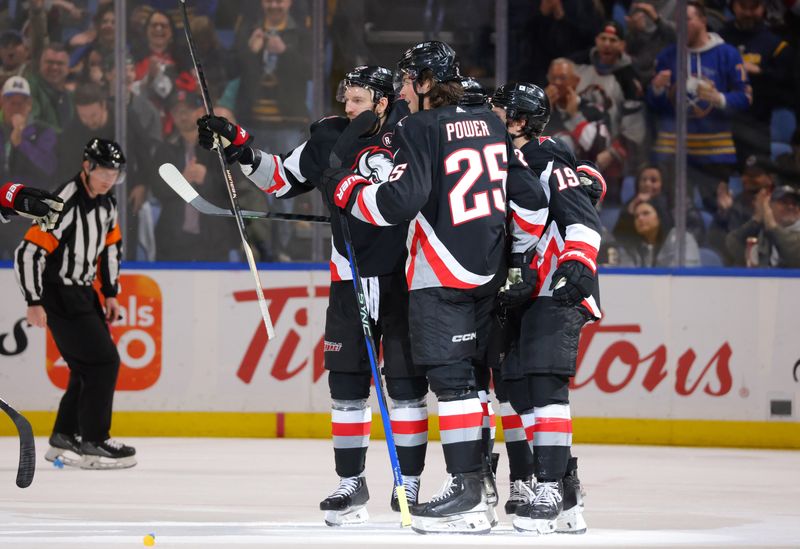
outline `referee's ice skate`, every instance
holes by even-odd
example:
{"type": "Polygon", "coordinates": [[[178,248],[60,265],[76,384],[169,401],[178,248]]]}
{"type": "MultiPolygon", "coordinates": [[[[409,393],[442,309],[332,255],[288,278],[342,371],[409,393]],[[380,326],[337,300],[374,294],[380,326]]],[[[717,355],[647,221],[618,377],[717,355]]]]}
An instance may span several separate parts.
{"type": "Polygon", "coordinates": [[[481,472],[451,474],[448,478],[439,493],[428,502],[411,506],[412,522],[412,529],[420,534],[438,533],[486,534],[492,529],[483,476],[481,472]]]}
{"type": "Polygon", "coordinates": [[[123,469],[135,466],[137,463],[135,456],[136,452],[135,448],[126,445],[118,441],[110,438],[102,442],[95,442],[83,441],[81,445],[81,452],[83,456],[80,466],[83,469],[123,469]]]}
{"type": "Polygon", "coordinates": [[[361,476],[357,477],[341,477],[339,487],[329,496],[320,503],[320,510],[325,511],[324,521],[329,526],[338,526],[362,524],[366,522],[369,517],[366,507],[369,497],[369,493],[365,478],[361,476]]]}
{"type": "Polygon", "coordinates": [[[82,461],[81,444],[80,436],[76,435],[69,435],[61,433],[53,433],[49,440],[50,447],[45,454],[45,459],[50,462],[54,462],[59,459],[64,465],[71,466],[80,466],[82,461]]]}

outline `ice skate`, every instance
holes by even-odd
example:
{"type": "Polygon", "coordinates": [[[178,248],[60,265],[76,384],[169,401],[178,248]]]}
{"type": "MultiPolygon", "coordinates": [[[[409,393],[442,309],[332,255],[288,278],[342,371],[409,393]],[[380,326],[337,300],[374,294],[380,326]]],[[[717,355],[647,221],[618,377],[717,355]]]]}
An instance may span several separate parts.
{"type": "Polygon", "coordinates": [[[529,503],[517,506],[516,514],[512,521],[513,525],[517,531],[536,535],[549,534],[555,532],[559,515],[563,509],[563,489],[561,481],[555,482],[538,482],[534,488],[533,500],[529,503]]]}
{"type": "Polygon", "coordinates": [[[567,473],[563,480],[563,511],[558,515],[556,533],[581,534],[587,532],[587,526],[583,516],[584,505],[583,500],[584,493],[577,474],[577,458],[571,458],[568,467],[567,473]]]}
{"type": "Polygon", "coordinates": [[[437,495],[429,502],[411,506],[412,528],[415,532],[423,534],[436,533],[487,534],[491,529],[491,522],[488,515],[489,509],[487,502],[483,473],[479,471],[471,473],[462,473],[450,475],[437,495]]]}
{"type": "Polygon", "coordinates": [[[80,435],[68,435],[60,433],[53,433],[50,437],[49,441],[50,447],[45,455],[45,459],[50,462],[55,462],[58,458],[64,465],[76,467],[80,465],[82,460],[80,435]]]}
{"type": "Polygon", "coordinates": [[[329,496],[320,503],[320,510],[325,511],[324,521],[329,526],[342,526],[362,524],[368,520],[369,516],[365,506],[369,499],[369,494],[365,477],[341,477],[339,487],[329,496]]]}
{"type": "Polygon", "coordinates": [[[496,526],[499,521],[496,509],[498,501],[498,495],[494,471],[487,465],[484,466],[482,477],[484,484],[484,489],[486,494],[487,512],[487,517],[492,527],[496,526]]]}
{"type": "MultiPolygon", "coordinates": [[[[406,497],[409,507],[418,503],[418,498],[420,483],[420,476],[407,476],[403,475],[403,485],[405,489],[406,497]]],[[[398,512],[400,511],[399,502],[396,493],[396,491],[393,487],[390,505],[392,510],[398,512]]]]}
{"type": "Polygon", "coordinates": [[[504,505],[505,513],[508,515],[514,515],[518,506],[520,505],[529,503],[533,498],[533,482],[531,476],[526,479],[510,481],[509,498],[504,505]]]}
{"type": "Polygon", "coordinates": [[[80,466],[83,469],[121,469],[133,467],[137,464],[135,456],[136,449],[110,438],[102,442],[93,442],[83,441],[81,445],[81,452],[83,456],[80,466]]]}

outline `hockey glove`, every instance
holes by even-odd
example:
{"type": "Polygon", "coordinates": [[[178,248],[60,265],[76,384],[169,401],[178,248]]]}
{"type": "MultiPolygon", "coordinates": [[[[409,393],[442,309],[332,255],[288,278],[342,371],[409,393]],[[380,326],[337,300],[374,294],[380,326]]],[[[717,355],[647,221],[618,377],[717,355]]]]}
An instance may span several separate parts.
{"type": "Polygon", "coordinates": [[[573,306],[578,304],[584,299],[590,296],[594,288],[595,280],[595,276],[591,269],[580,261],[570,260],[563,263],[557,268],[552,277],[550,288],[553,292],[553,299],[563,306],[573,306]]]}
{"type": "Polygon", "coordinates": [[[355,199],[357,187],[370,184],[367,180],[347,169],[341,168],[327,168],[323,174],[323,179],[324,195],[329,204],[342,209],[347,210],[351,204],[351,200],[355,199]]]}
{"type": "Polygon", "coordinates": [[[252,164],[254,159],[253,151],[249,146],[255,139],[243,128],[230,122],[226,118],[210,115],[205,115],[197,120],[198,130],[198,141],[200,146],[208,150],[214,150],[217,145],[217,135],[222,140],[226,162],[230,164],[237,162],[244,164],[252,164]]]}
{"type": "Polygon", "coordinates": [[[577,170],[578,177],[582,187],[590,198],[593,206],[602,201],[606,193],[607,187],[604,178],[595,164],[589,161],[580,161],[577,170]]]}
{"type": "Polygon", "coordinates": [[[515,253],[511,254],[506,286],[501,290],[498,296],[498,302],[504,308],[514,308],[525,304],[530,301],[535,290],[537,282],[537,271],[529,266],[532,260],[535,252],[534,247],[524,253],[515,253]]]}
{"type": "Polygon", "coordinates": [[[63,200],[57,196],[42,190],[8,182],[0,188],[0,204],[3,208],[12,210],[22,216],[32,219],[37,222],[43,231],[47,231],[53,229],[58,221],[59,217],[64,205],[63,200]]]}

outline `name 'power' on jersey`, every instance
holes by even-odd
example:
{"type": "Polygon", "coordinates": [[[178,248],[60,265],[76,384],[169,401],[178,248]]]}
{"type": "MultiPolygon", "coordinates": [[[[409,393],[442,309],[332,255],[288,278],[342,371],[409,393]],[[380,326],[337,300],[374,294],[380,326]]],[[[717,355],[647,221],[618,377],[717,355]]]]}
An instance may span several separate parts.
{"type": "Polygon", "coordinates": [[[484,107],[446,106],[413,114],[397,123],[394,136],[395,166],[388,182],[358,187],[350,211],[353,216],[375,225],[385,226],[408,223],[406,273],[409,290],[431,287],[474,288],[490,282],[503,263],[508,222],[513,252],[525,251],[537,243],[543,231],[547,216],[547,198],[535,175],[520,161],[502,122],[484,107]]]}
{"type": "Polygon", "coordinates": [[[561,141],[545,136],[534,139],[520,149],[525,160],[533,171],[540,174],[540,182],[549,199],[549,214],[542,238],[537,245],[535,261],[538,272],[536,296],[553,296],[550,287],[553,273],[563,261],[574,260],[582,262],[595,273],[595,285],[592,295],[581,303],[595,319],[601,318],[596,260],[601,241],[599,216],[586,192],[582,189],[577,172],[578,163],[571,152],[561,141]]]}

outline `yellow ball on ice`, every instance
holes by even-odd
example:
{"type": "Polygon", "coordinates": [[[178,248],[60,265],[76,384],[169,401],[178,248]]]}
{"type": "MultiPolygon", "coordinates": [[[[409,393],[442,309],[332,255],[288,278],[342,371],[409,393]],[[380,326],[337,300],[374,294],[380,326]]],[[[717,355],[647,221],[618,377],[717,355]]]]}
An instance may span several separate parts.
{"type": "Polygon", "coordinates": [[[148,547],[151,547],[155,545],[155,537],[153,534],[149,534],[143,537],[143,544],[148,547]]]}

